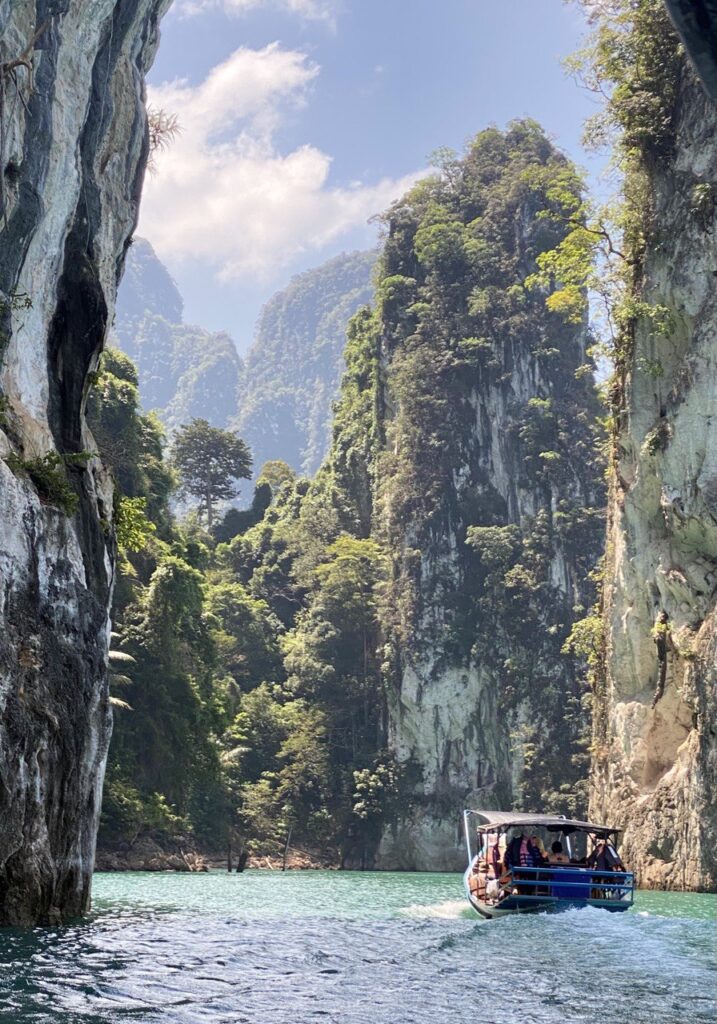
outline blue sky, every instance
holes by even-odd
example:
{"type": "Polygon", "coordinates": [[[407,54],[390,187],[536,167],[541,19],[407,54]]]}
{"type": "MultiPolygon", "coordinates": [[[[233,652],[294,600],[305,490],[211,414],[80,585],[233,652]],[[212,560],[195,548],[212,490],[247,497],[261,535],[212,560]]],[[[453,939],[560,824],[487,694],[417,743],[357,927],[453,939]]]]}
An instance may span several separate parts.
{"type": "Polygon", "coordinates": [[[559,145],[595,177],[601,165],[580,148],[581,123],[595,110],[595,99],[565,74],[560,61],[580,45],[586,28],[578,6],[557,0],[177,0],[163,23],[161,47],[150,77],[150,103],[177,113],[183,130],[177,142],[157,159],[157,169],[146,186],[139,232],[149,238],[174,276],[185,299],[185,319],[213,330],[228,330],[242,352],[248,347],[261,304],[295,272],[312,267],[342,250],[371,246],[377,235],[366,219],[389,205],[427,166],[427,156],[440,145],[461,149],[466,140],[488,124],[503,125],[514,117],[530,116],[541,122],[559,145]]]}

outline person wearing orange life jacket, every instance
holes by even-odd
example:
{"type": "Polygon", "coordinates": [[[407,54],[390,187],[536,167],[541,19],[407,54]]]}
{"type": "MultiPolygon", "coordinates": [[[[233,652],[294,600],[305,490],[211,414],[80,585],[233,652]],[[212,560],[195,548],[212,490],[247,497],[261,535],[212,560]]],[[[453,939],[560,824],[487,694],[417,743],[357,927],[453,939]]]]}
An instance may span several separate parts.
{"type": "Polygon", "coordinates": [[[523,831],[521,835],[514,836],[506,848],[504,861],[506,866],[511,868],[540,866],[543,862],[543,857],[539,848],[533,842],[527,832],[523,831]]]}
{"type": "Polygon", "coordinates": [[[535,887],[524,884],[536,877],[531,871],[521,876],[520,867],[532,868],[540,866],[543,862],[543,858],[537,846],[533,843],[527,830],[523,829],[520,835],[515,835],[506,848],[504,860],[506,868],[510,870],[514,880],[519,881],[523,880],[523,884],[514,887],[513,893],[517,895],[535,895],[535,887]]]}

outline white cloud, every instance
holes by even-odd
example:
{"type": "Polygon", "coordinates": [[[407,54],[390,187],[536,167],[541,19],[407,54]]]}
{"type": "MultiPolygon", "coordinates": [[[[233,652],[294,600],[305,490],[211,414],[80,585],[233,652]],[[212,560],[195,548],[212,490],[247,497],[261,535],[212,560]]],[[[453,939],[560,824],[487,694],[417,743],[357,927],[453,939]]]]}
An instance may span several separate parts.
{"type": "Polygon", "coordinates": [[[221,10],[231,16],[240,16],[258,8],[265,7],[279,8],[294,14],[307,20],[324,21],[334,27],[338,0],[177,0],[175,10],[181,16],[194,16],[213,10],[221,10]]]}
{"type": "Polygon", "coordinates": [[[156,154],[156,174],[147,177],[139,230],[170,265],[184,259],[201,260],[223,280],[242,279],[267,280],[298,256],[337,241],[389,205],[416,180],[417,175],[373,183],[353,182],[347,187],[329,187],[330,156],[308,143],[284,154],[276,146],[276,132],[287,109],[303,105],[319,69],[301,52],[285,50],[275,43],[261,50],[238,49],[197,87],[180,80],[150,90],[150,104],[177,114],[183,131],[167,150],[156,154]]]}

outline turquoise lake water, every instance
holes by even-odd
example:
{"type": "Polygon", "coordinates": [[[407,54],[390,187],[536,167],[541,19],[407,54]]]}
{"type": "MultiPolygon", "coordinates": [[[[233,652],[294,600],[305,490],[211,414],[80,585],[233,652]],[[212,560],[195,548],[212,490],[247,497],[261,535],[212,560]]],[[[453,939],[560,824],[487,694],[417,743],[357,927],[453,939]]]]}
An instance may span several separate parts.
{"type": "Polygon", "coordinates": [[[93,913],[84,923],[62,929],[0,932],[0,1018],[2,1022],[82,1024],[308,1024],[312,1022],[351,1024],[552,1024],[577,1021],[614,1024],[682,1024],[715,1021],[717,1013],[715,949],[717,896],[695,894],[639,893],[633,910],[619,916],[592,908],[482,922],[466,907],[459,875],[425,874],[248,871],[242,875],[106,874],[95,877],[93,913]]]}

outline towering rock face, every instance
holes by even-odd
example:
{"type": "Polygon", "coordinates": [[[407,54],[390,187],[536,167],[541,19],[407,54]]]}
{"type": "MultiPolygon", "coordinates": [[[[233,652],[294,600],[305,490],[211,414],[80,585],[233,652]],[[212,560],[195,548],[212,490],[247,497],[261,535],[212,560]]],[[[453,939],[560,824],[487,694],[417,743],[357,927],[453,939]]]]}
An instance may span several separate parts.
{"type": "Polygon", "coordinates": [[[579,201],[580,185],[574,170],[533,122],[518,122],[505,134],[493,129],[481,133],[462,160],[448,161],[441,176],[420,184],[391,211],[373,315],[360,314],[349,331],[348,366],[329,465],[354,499],[354,520],[381,542],[392,565],[380,612],[384,635],[389,747],[412,787],[411,805],[384,833],[377,860],[383,868],[456,869],[464,860],[460,827],[462,808],[473,806],[576,811],[584,808],[588,714],[574,663],[560,654],[577,606],[587,601],[584,582],[600,548],[602,495],[594,447],[595,401],[585,360],[585,327],[578,314],[570,324],[546,307],[546,292],[529,286],[538,256],[560,244],[579,201]]]}
{"type": "Polygon", "coordinates": [[[140,400],[145,411],[155,411],[168,429],[173,430],[195,417],[206,418],[213,426],[225,427],[236,412],[236,399],[243,363],[227,333],[214,333],[183,322],[183,301],[175,283],[147,240],[136,237],[127,255],[125,272],[118,294],[113,340],[136,363],[139,374],[140,400]]]}
{"type": "Polygon", "coordinates": [[[60,0],[52,3],[0,1],[0,56],[2,137],[0,242],[0,770],[0,923],[29,923],[66,918],[87,909],[103,771],[110,729],[106,676],[109,607],[113,577],[111,485],[97,459],[72,458],[93,448],[83,417],[87,380],[103,345],[128,238],[134,224],[147,148],[142,81],[157,44],[157,21],[168,4],[163,0],[60,0]]]}
{"type": "Polygon", "coordinates": [[[717,3],[713,0],[665,0],[671,18],[684,44],[695,69],[699,75],[708,94],[713,100],[717,102],[717,49],[714,42],[717,37],[717,3]]]}
{"type": "Polygon", "coordinates": [[[708,889],[717,887],[717,525],[717,118],[717,110],[680,54],[664,16],[650,23],[653,40],[661,33],[675,55],[668,72],[656,79],[660,97],[668,97],[669,144],[656,152],[647,146],[628,176],[628,185],[640,180],[644,219],[644,245],[633,249],[638,261],[632,294],[645,314],[636,318],[622,348],[614,400],[616,425],[606,573],[606,648],[596,707],[591,813],[624,826],[624,853],[645,886],[708,889]],[[668,614],[665,693],[660,697],[657,619],[661,610],[668,614]]]}

